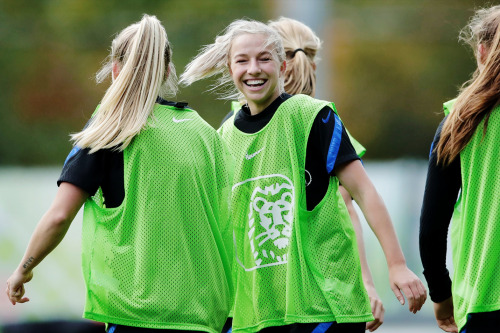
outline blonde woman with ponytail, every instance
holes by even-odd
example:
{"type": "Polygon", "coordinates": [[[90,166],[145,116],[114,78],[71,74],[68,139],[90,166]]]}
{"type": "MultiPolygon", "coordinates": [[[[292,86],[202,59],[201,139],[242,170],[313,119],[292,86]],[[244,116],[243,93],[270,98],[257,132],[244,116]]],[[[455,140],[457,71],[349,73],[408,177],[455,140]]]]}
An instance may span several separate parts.
{"type": "Polygon", "coordinates": [[[84,205],[82,252],[83,274],[87,289],[84,318],[106,323],[109,333],[175,331],[220,332],[229,312],[232,294],[230,274],[231,236],[228,215],[230,185],[227,164],[227,150],[215,130],[185,103],[168,102],[165,98],[176,93],[175,69],[171,61],[171,48],[164,27],[156,17],[144,15],[142,20],[122,30],[113,41],[108,63],[96,74],[99,82],[111,75],[112,83],[84,130],[71,136],[75,146],[67,158],[58,182],[59,188],[53,203],[36,227],[21,263],[8,280],[6,293],[12,304],[29,302],[23,286],[32,279],[34,269],[61,241],[79,209],[84,205]]]}
{"type": "MultiPolygon", "coordinates": [[[[269,26],[277,31],[282,39],[286,57],[286,70],[284,76],[284,91],[290,95],[303,94],[314,97],[316,90],[316,71],[317,55],[323,43],[310,27],[299,21],[288,18],[282,17],[277,20],[268,22],[269,26]]],[[[366,258],[361,223],[352,202],[352,196],[340,185],[339,190],[343,197],[356,233],[364,284],[368,293],[374,319],[366,324],[366,330],[374,331],[383,324],[385,310],[382,302],[375,288],[371,273],[366,258]]],[[[328,187],[329,177],[325,168],[316,168],[310,169],[306,168],[310,179],[306,188],[309,205],[313,207],[321,200],[328,187]]],[[[351,142],[360,158],[367,150],[348,133],[351,142]]],[[[233,110],[224,118],[223,123],[237,111],[241,108],[241,103],[233,102],[233,110]]]]}
{"type": "Polygon", "coordinates": [[[210,76],[219,75],[219,84],[228,84],[224,97],[242,99],[246,103],[223,124],[219,131],[234,157],[235,163],[231,202],[231,215],[234,227],[234,264],[235,298],[232,332],[291,332],[360,333],[365,331],[367,322],[373,321],[369,298],[363,283],[355,232],[338,186],[340,181],[359,204],[379,240],[386,255],[392,288],[401,305],[405,303],[403,294],[407,295],[410,311],[417,312],[425,302],[426,292],[422,283],[407,266],[388,213],[383,202],[365,172],[332,102],[318,100],[306,95],[290,95],[285,92],[286,55],[281,36],[276,30],[261,22],[248,20],[236,20],[227,27],[214,43],[207,46],[187,65],[180,82],[187,85],[210,76]],[[326,169],[326,192],[312,193],[306,188],[311,181],[312,168],[326,169]]]}
{"type": "Polygon", "coordinates": [[[500,5],[478,10],[461,33],[460,39],[470,45],[474,52],[478,66],[471,80],[465,83],[457,98],[444,104],[445,117],[438,128],[432,145],[420,222],[420,253],[431,298],[434,303],[435,316],[439,327],[448,332],[476,333],[498,331],[500,324],[500,133],[500,5]],[[451,220],[451,240],[454,272],[451,280],[446,265],[447,233],[451,220]]]}

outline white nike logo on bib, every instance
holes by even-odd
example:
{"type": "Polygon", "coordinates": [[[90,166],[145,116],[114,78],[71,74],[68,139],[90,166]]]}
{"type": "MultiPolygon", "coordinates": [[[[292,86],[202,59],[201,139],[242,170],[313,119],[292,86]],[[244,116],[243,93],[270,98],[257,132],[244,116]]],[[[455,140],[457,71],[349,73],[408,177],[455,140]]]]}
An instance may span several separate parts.
{"type": "Polygon", "coordinates": [[[194,120],[189,118],[183,119],[176,119],[174,116],[172,119],[173,122],[178,123],[186,121],[194,120]]]}
{"type": "Polygon", "coordinates": [[[252,154],[248,154],[248,152],[245,156],[246,159],[249,160],[253,158],[261,152],[264,148],[261,149],[252,154]]]}

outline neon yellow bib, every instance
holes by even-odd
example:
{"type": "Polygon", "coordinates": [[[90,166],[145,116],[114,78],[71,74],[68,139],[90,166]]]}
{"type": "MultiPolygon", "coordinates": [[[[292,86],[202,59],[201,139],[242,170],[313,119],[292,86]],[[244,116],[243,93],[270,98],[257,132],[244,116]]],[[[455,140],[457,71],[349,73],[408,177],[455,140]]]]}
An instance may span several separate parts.
{"type": "Polygon", "coordinates": [[[232,216],[234,223],[236,285],[233,327],[234,332],[252,332],[271,326],[278,326],[295,323],[329,322],[365,322],[373,319],[367,294],[363,285],[355,233],[342,197],[338,190],[338,180],[332,176],[326,196],[313,211],[306,211],[305,184],[305,159],[308,135],[317,114],[325,105],[336,111],[332,103],[317,100],[305,95],[296,95],[282,103],[269,123],[257,133],[247,134],[240,131],[233,126],[234,116],[225,122],[219,131],[231,150],[236,163],[232,199],[232,216]]]}
{"type": "Polygon", "coordinates": [[[92,320],[123,325],[163,329],[178,329],[220,332],[228,314],[232,301],[230,278],[230,264],[232,232],[228,217],[228,198],[231,191],[224,156],[224,145],[217,134],[195,111],[156,104],[154,114],[145,130],[138,134],[124,151],[124,161],[125,197],[122,205],[116,208],[105,208],[100,193],[89,199],[85,204],[83,228],[83,271],[87,289],[87,295],[84,317],[92,320]]]}
{"type": "MultiPolygon", "coordinates": [[[[460,330],[466,324],[467,314],[477,312],[488,312],[500,309],[500,134],[500,106],[490,114],[486,134],[483,138],[484,120],[480,123],[468,144],[460,154],[462,185],[460,198],[456,205],[452,222],[451,234],[454,272],[452,285],[455,319],[460,330]]],[[[445,103],[445,109],[452,110],[453,102],[445,103]]]]}

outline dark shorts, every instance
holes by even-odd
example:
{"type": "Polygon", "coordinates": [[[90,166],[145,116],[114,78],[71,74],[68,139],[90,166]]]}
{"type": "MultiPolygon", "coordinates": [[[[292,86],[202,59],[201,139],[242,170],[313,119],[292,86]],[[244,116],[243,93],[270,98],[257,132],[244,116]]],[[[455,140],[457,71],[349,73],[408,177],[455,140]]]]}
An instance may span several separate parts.
{"type": "MultiPolygon", "coordinates": [[[[284,326],[268,327],[258,332],[262,333],[365,333],[366,322],[356,323],[345,323],[341,324],[334,322],[328,322],[326,323],[310,323],[300,324],[298,323],[284,326]]],[[[222,333],[232,333],[231,328],[231,318],[229,318],[224,327],[222,333]]]]}
{"type": "Polygon", "coordinates": [[[108,327],[107,333],[159,333],[159,332],[178,333],[197,332],[204,333],[200,331],[175,330],[159,329],[155,329],[136,327],[119,325],[113,324],[109,324],[108,327]]]}
{"type": "Polygon", "coordinates": [[[498,311],[475,313],[468,314],[466,324],[460,333],[479,333],[494,332],[498,332],[500,325],[500,310],[496,310],[498,311]]]}

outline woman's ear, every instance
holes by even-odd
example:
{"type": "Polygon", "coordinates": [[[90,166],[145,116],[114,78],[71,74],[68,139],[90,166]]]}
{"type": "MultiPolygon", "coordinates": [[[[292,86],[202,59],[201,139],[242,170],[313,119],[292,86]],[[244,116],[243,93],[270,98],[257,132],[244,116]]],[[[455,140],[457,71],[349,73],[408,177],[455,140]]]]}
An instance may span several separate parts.
{"type": "Polygon", "coordinates": [[[478,64],[484,65],[485,62],[488,54],[487,49],[484,45],[485,44],[478,44],[477,51],[477,56],[478,64]]]}
{"type": "Polygon", "coordinates": [[[316,71],[316,63],[314,62],[313,61],[312,66],[314,71],[316,71]]]}
{"type": "Polygon", "coordinates": [[[171,64],[170,62],[169,65],[167,67],[165,74],[165,80],[167,80],[170,74],[171,70],[170,64],[171,64]]]}
{"type": "Polygon", "coordinates": [[[118,76],[120,71],[120,67],[118,63],[117,62],[113,62],[112,65],[112,79],[115,80],[118,76]]]}
{"type": "Polygon", "coordinates": [[[283,76],[285,74],[286,70],[286,60],[284,61],[283,62],[280,67],[280,72],[283,76]]]}

